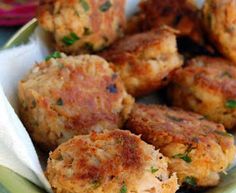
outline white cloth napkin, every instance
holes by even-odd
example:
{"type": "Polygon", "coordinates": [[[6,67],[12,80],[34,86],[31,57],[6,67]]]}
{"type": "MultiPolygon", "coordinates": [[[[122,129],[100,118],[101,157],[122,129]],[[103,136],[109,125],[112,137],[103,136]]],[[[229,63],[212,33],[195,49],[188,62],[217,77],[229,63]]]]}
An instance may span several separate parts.
{"type": "Polygon", "coordinates": [[[49,184],[44,175],[34,147],[30,138],[27,132],[18,117],[16,113],[18,111],[17,106],[17,87],[18,83],[35,63],[41,61],[49,52],[43,44],[41,43],[44,37],[40,30],[37,30],[34,36],[28,44],[15,48],[0,52],[0,165],[7,167],[31,181],[37,185],[45,189],[49,192],[51,191],[49,184]]]}

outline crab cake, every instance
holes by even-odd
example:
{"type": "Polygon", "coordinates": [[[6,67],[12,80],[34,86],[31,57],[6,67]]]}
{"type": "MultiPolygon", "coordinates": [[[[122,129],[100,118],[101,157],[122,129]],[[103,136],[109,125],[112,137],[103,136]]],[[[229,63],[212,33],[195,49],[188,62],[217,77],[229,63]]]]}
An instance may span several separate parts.
{"type": "Polygon", "coordinates": [[[236,62],[236,21],[235,23],[236,17],[236,1],[234,0],[206,0],[204,5],[203,12],[203,19],[205,26],[205,28],[208,33],[209,37],[222,54],[223,54],[228,58],[236,62]]]}
{"type": "Polygon", "coordinates": [[[200,17],[199,11],[197,7],[191,1],[187,0],[142,0],[140,4],[141,11],[144,13],[145,18],[143,24],[143,28],[150,29],[158,27],[164,25],[168,25],[180,31],[180,35],[187,36],[199,44],[203,44],[204,42],[200,17]]]}
{"type": "Polygon", "coordinates": [[[126,93],[123,83],[117,75],[109,68],[109,64],[104,60],[98,56],[82,55],[81,56],[71,57],[53,58],[38,64],[26,78],[19,83],[20,114],[23,122],[29,131],[34,141],[44,146],[48,149],[52,149],[61,143],[72,137],[73,135],[86,134],[93,130],[99,132],[105,129],[113,129],[114,127],[121,126],[131,110],[134,99],[126,93]]]}
{"type": "Polygon", "coordinates": [[[188,66],[183,69],[180,69],[176,72],[169,90],[170,101],[171,101],[173,105],[181,107],[185,109],[194,111],[203,115],[207,118],[211,120],[216,122],[221,123],[228,129],[235,128],[236,124],[236,69],[231,62],[221,58],[202,57],[198,57],[193,59],[188,62],[188,66]]]}
{"type": "Polygon", "coordinates": [[[115,130],[113,131],[98,134],[93,132],[89,135],[77,136],[67,142],[60,145],[55,151],[50,154],[46,171],[46,175],[55,193],[108,193],[144,193],[148,192],[159,193],[175,193],[178,188],[176,174],[170,176],[167,170],[167,159],[152,146],[145,143],[139,137],[134,135],[127,131],[115,130]]]}
{"type": "Polygon", "coordinates": [[[143,105],[139,104],[134,107],[126,126],[133,132],[137,134],[141,134],[142,138],[147,142],[155,146],[162,154],[170,159],[169,168],[171,172],[176,172],[180,183],[186,183],[193,186],[213,186],[218,184],[219,180],[219,173],[225,171],[232,162],[235,155],[234,137],[227,133],[222,125],[205,120],[203,116],[177,109],[172,109],[164,106],[152,105],[143,105]]]}
{"type": "Polygon", "coordinates": [[[100,55],[110,62],[114,64],[113,67],[116,72],[120,75],[125,84],[127,91],[134,96],[142,96],[158,89],[166,85],[171,77],[171,73],[182,65],[182,57],[178,54],[176,46],[176,37],[173,30],[166,27],[164,27],[157,30],[147,32],[125,37],[117,42],[108,50],[100,55]]]}
{"type": "Polygon", "coordinates": [[[46,30],[52,33],[56,43],[56,49],[70,54],[87,53],[95,52],[100,50],[108,46],[116,39],[121,36],[122,36],[126,21],[125,16],[125,0],[101,0],[97,1],[91,0],[41,0],[38,10],[38,20],[41,27],[46,30]]]}

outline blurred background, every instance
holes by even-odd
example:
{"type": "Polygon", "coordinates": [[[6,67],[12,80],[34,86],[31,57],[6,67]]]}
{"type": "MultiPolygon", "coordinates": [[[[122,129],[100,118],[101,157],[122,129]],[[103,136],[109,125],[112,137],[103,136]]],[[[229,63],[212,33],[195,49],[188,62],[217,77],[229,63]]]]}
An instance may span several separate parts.
{"type": "Polygon", "coordinates": [[[36,8],[38,4],[38,0],[0,0],[0,47],[2,47],[11,36],[23,25],[29,21],[35,16],[36,8]]]}

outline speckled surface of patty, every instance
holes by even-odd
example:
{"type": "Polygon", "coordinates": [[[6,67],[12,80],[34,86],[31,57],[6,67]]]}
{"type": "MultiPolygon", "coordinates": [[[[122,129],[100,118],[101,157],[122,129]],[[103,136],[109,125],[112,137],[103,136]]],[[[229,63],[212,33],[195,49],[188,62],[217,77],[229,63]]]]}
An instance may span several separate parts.
{"type": "Polygon", "coordinates": [[[44,29],[52,33],[56,43],[56,49],[70,54],[85,53],[89,53],[98,51],[111,44],[118,37],[122,36],[125,25],[125,0],[101,0],[97,1],[91,0],[41,0],[39,5],[37,17],[40,25],[44,29]]]}
{"type": "Polygon", "coordinates": [[[163,25],[168,25],[180,31],[180,35],[188,36],[196,42],[202,44],[204,43],[203,35],[202,30],[199,11],[195,5],[191,1],[187,0],[142,0],[140,4],[141,11],[144,13],[144,17],[143,28],[146,29],[150,29],[159,27],[163,25]]]}
{"type": "Polygon", "coordinates": [[[203,12],[203,18],[205,26],[206,31],[208,32],[208,36],[212,41],[213,44],[217,47],[220,52],[228,58],[232,60],[236,65],[236,22],[235,24],[236,16],[236,1],[234,0],[206,0],[204,5],[203,12]]]}
{"type": "Polygon", "coordinates": [[[100,55],[113,64],[114,71],[116,71],[121,77],[125,84],[127,91],[134,96],[142,96],[148,94],[153,91],[157,90],[161,88],[167,84],[171,78],[171,73],[183,64],[182,57],[178,54],[176,46],[176,37],[173,30],[171,28],[163,27],[162,28],[148,32],[138,34],[126,37],[118,41],[109,49],[100,55]]]}
{"type": "Polygon", "coordinates": [[[234,137],[227,133],[222,125],[205,120],[203,116],[177,109],[171,109],[163,106],[147,105],[137,104],[133,110],[127,124],[127,128],[136,134],[140,134],[145,141],[155,146],[162,154],[170,159],[169,168],[171,172],[176,172],[180,183],[186,183],[193,186],[213,186],[218,184],[219,180],[219,173],[225,171],[232,162],[235,155],[234,137]]]}
{"type": "Polygon", "coordinates": [[[114,127],[121,126],[131,110],[133,102],[133,98],[126,93],[123,83],[117,75],[109,68],[109,64],[103,59],[97,56],[82,55],[74,57],[64,57],[56,59],[51,59],[38,64],[19,84],[19,94],[21,119],[25,125],[34,141],[49,149],[55,148],[59,144],[70,138],[74,135],[81,134],[87,134],[92,130],[99,132],[105,129],[113,129],[114,127]]]}
{"type": "Polygon", "coordinates": [[[139,137],[134,135],[127,131],[115,130],[110,132],[106,132],[102,134],[91,133],[90,135],[78,136],[61,145],[53,152],[50,155],[47,166],[46,175],[53,188],[55,193],[106,193],[130,193],[134,192],[139,193],[151,192],[156,193],[175,193],[178,188],[176,175],[169,176],[167,169],[167,159],[150,145],[149,145],[142,141],[139,137]]]}
{"type": "Polygon", "coordinates": [[[222,123],[227,129],[231,129],[235,128],[236,124],[236,68],[230,61],[220,58],[203,57],[205,56],[195,58],[189,61],[187,66],[183,69],[179,69],[175,74],[173,81],[169,89],[169,98],[173,105],[197,112],[203,115],[207,118],[216,122],[222,123]]]}

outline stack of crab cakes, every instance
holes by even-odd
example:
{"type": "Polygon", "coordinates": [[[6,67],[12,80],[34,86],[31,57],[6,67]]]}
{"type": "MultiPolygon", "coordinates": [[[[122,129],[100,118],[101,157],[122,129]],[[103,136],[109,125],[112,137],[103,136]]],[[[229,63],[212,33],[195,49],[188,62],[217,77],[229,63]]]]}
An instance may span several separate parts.
{"type": "Polygon", "coordinates": [[[89,0],[72,0],[68,1],[64,0],[41,0],[39,6],[37,16],[40,26],[51,33],[55,41],[56,49],[69,54],[89,53],[99,51],[110,45],[113,41],[122,36],[126,21],[125,14],[125,0],[103,0],[99,1],[89,0]]]}
{"type": "Polygon", "coordinates": [[[184,183],[193,186],[200,186],[204,187],[217,185],[219,182],[219,173],[225,171],[233,161],[235,154],[234,137],[225,131],[223,125],[214,123],[206,120],[203,116],[177,109],[172,109],[164,106],[152,105],[148,105],[136,104],[129,118],[126,127],[136,134],[141,135],[143,140],[155,146],[163,155],[168,157],[170,161],[169,164],[169,168],[171,172],[176,172],[180,184],[184,183]]]}
{"type": "Polygon", "coordinates": [[[46,175],[55,193],[67,193],[71,192],[78,193],[82,193],[86,192],[93,193],[130,193],[134,192],[139,193],[149,192],[158,193],[174,193],[178,188],[176,174],[170,175],[167,169],[168,165],[167,160],[159,151],[154,149],[154,147],[143,142],[138,136],[134,135],[127,131],[114,130],[100,134],[92,133],[89,135],[77,136],[58,147],[55,151],[50,154],[46,171],[46,175]]]}
{"type": "Polygon", "coordinates": [[[87,134],[91,131],[95,131],[100,132],[105,129],[112,129],[116,127],[121,127],[131,110],[134,101],[132,97],[128,95],[120,78],[113,71],[105,60],[97,56],[88,55],[72,56],[65,56],[61,55],[61,58],[52,58],[37,65],[19,84],[20,115],[24,124],[29,131],[33,140],[48,149],[53,149],[63,142],[75,135],[82,134],[87,134]]]}

